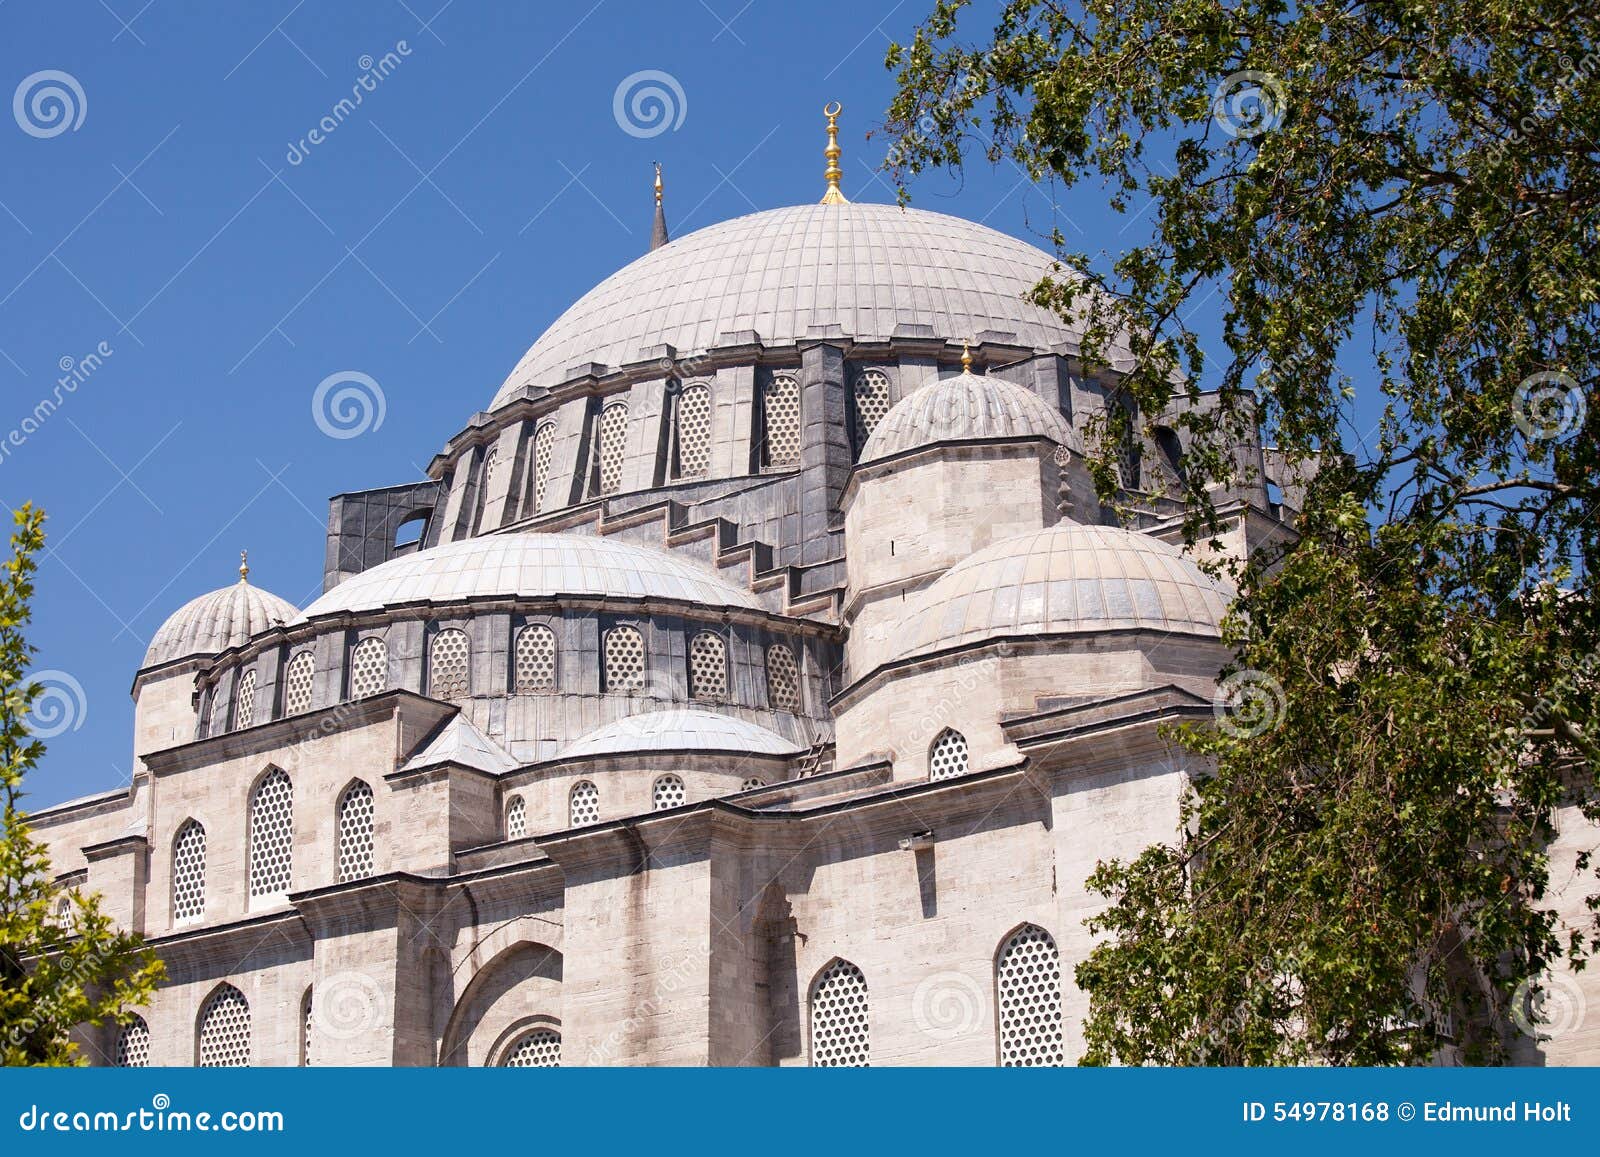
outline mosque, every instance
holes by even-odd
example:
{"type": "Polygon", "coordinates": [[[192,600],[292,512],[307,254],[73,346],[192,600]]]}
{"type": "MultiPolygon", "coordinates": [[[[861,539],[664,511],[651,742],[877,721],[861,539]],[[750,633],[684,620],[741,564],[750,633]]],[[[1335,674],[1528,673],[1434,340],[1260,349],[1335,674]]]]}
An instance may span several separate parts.
{"type": "MultiPolygon", "coordinates": [[[[669,240],[658,172],[652,249],[579,298],[528,350],[498,390],[413,480],[331,499],[322,595],[302,609],[240,578],[181,607],[158,629],[133,680],[135,773],[130,786],[35,813],[63,888],[89,888],[166,961],[167,981],[135,1022],[80,1033],[92,1062],[119,1065],[1066,1065],[1080,1057],[1086,1000],[1071,982],[1097,901],[1083,886],[1097,862],[1172,837],[1192,763],[1159,735],[1162,724],[1213,717],[1228,591],[1184,553],[1177,490],[1187,434],[1155,425],[1121,451],[1122,517],[1098,501],[1083,460],[1085,424],[1110,404],[1127,351],[1087,368],[1073,326],[1025,297],[1055,261],[1037,247],[955,216],[845,199],[832,105],[821,202],[757,212],[669,240]]],[[[1240,445],[1252,479],[1216,496],[1226,528],[1210,551],[1242,556],[1289,533],[1302,492],[1270,447],[1240,445]]]]}

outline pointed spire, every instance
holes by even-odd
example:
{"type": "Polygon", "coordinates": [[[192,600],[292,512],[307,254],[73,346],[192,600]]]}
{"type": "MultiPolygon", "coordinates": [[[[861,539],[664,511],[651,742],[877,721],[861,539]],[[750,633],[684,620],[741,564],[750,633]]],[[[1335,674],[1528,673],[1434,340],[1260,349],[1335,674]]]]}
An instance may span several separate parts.
{"type": "Polygon", "coordinates": [[[835,101],[827,105],[823,111],[827,119],[828,144],[825,150],[827,165],[824,173],[827,186],[821,204],[844,204],[848,203],[840,188],[842,173],[839,163],[841,152],[837,139],[837,118],[842,111],[842,105],[835,101]]]}
{"type": "Polygon", "coordinates": [[[961,360],[962,372],[965,374],[971,374],[972,360],[969,341],[964,338],[961,360]]]}
{"type": "Polygon", "coordinates": [[[654,187],[655,211],[650,249],[652,251],[666,245],[670,240],[665,219],[663,205],[663,190],[662,171],[660,163],[656,161],[654,187]]]}
{"type": "Polygon", "coordinates": [[[240,555],[241,561],[239,569],[240,583],[244,584],[248,583],[249,568],[248,563],[248,552],[245,550],[241,550],[240,555]]]}

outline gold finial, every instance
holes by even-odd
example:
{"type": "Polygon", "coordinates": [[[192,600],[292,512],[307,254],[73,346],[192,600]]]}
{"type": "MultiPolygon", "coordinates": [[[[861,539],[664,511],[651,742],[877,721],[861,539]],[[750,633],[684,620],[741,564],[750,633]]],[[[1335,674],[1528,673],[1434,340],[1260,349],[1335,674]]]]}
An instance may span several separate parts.
{"type": "Polygon", "coordinates": [[[827,118],[828,144],[824,152],[828,162],[825,171],[827,187],[821,204],[844,204],[848,203],[840,188],[842,171],[838,163],[841,153],[837,140],[837,118],[842,111],[842,105],[834,100],[822,110],[827,118]]]}
{"type": "Polygon", "coordinates": [[[240,582],[247,583],[249,571],[248,562],[248,552],[241,549],[241,563],[239,568],[240,582]]]}
{"type": "Polygon", "coordinates": [[[661,207],[663,198],[663,191],[662,170],[660,162],[655,162],[654,195],[656,205],[661,207]]]}
{"type": "Polygon", "coordinates": [[[961,360],[962,370],[964,374],[971,374],[972,361],[969,340],[963,339],[963,348],[961,360]]]}

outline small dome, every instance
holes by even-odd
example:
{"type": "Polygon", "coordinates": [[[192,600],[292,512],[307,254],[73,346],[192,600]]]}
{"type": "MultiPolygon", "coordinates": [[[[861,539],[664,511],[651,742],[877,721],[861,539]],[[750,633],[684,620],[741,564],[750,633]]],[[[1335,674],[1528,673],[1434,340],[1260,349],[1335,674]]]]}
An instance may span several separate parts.
{"type": "Polygon", "coordinates": [[[905,641],[899,659],[991,637],[1139,629],[1218,638],[1230,595],[1175,547],[1145,534],[1118,528],[1065,523],[994,544],[957,564],[923,593],[902,634],[905,641]]]}
{"type": "Polygon", "coordinates": [[[155,633],[140,668],[150,668],[195,655],[215,655],[273,626],[292,622],[300,611],[283,598],[243,581],[193,599],[171,615],[155,633]]]}
{"type": "Polygon", "coordinates": [[[362,612],[414,601],[445,602],[472,598],[539,597],[582,595],[627,598],[665,598],[715,607],[762,609],[751,593],[733,586],[705,568],[661,551],[615,540],[573,534],[521,533],[489,535],[448,544],[394,559],[352,577],[319,597],[300,616],[302,621],[337,612],[362,612]]]}
{"type": "Polygon", "coordinates": [[[625,717],[603,726],[579,738],[560,752],[560,759],[656,751],[716,751],[785,756],[797,754],[804,749],[758,724],[709,711],[689,709],[648,712],[625,717]]]}
{"type": "Polygon", "coordinates": [[[953,441],[985,441],[1018,437],[1041,436],[1081,453],[1081,442],[1059,410],[1029,389],[993,376],[964,373],[924,385],[906,396],[888,411],[865,442],[860,459],[863,463],[888,457],[920,446],[953,441]]]}

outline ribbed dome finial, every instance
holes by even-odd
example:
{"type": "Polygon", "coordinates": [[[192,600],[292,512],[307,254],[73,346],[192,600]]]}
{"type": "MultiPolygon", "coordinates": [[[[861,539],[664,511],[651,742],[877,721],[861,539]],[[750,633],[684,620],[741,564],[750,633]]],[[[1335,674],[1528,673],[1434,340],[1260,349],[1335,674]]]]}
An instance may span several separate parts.
{"type": "Polygon", "coordinates": [[[962,372],[966,374],[971,374],[972,361],[970,349],[970,343],[967,339],[963,339],[963,348],[961,360],[962,372]]]}
{"type": "Polygon", "coordinates": [[[843,171],[838,164],[841,152],[837,139],[837,118],[842,111],[842,106],[838,101],[834,101],[825,106],[823,111],[827,119],[828,144],[825,150],[827,165],[825,172],[827,188],[821,202],[823,204],[848,204],[847,200],[842,193],[840,186],[843,171]]]}
{"type": "Polygon", "coordinates": [[[247,583],[249,574],[248,559],[248,554],[247,550],[241,550],[240,556],[241,560],[239,569],[240,583],[247,583]]]}

